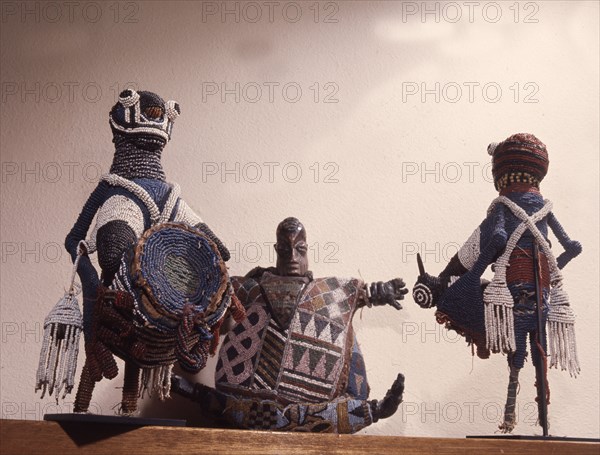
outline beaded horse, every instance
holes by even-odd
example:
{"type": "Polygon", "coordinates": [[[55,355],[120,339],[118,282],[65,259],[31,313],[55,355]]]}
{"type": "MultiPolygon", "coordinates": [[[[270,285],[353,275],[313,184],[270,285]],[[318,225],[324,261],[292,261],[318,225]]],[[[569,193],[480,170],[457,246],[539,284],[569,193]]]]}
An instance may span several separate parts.
{"type": "Polygon", "coordinates": [[[490,144],[487,151],[492,157],[494,184],[500,195],[490,205],[485,219],[451,260],[439,276],[426,274],[419,256],[418,259],[420,275],[413,291],[415,302],[424,308],[437,307],[436,316],[438,322],[463,335],[469,344],[474,345],[479,358],[488,358],[491,353],[507,353],[510,372],[504,419],[500,426],[502,432],[509,433],[514,429],[516,421],[515,410],[519,371],[523,368],[527,352],[527,337],[529,337],[531,356],[535,367],[539,422],[547,433],[546,407],[549,403],[549,390],[546,378],[546,323],[549,329],[550,367],[558,365],[575,377],[580,371],[575,344],[574,315],[562,285],[561,269],[582,250],[580,243],[570,239],[552,211],[552,203],[542,197],[538,186],[547,172],[549,160],[545,145],[532,134],[515,134],[498,144],[490,144]],[[556,258],[550,249],[548,227],[552,230],[565,251],[556,258]],[[491,282],[480,277],[492,262],[495,275],[491,282]]]}
{"type": "MultiPolygon", "coordinates": [[[[85,204],[75,224],[67,236],[65,244],[73,259],[83,287],[83,324],[86,358],[75,402],[74,412],[87,412],[95,384],[104,377],[112,379],[118,372],[113,353],[126,360],[121,413],[135,413],[140,390],[156,391],[162,399],[169,395],[172,364],[176,361],[186,370],[196,372],[203,368],[210,350],[215,350],[219,327],[231,303],[231,287],[224,262],[229,259],[229,252],[209,228],[181,198],[179,185],[167,183],[161,162],[162,150],[170,139],[173,123],[180,113],[179,105],[173,101],[166,102],[153,92],[124,90],[109,115],[115,151],[110,173],[103,176],[85,204]],[[100,278],[88,255],[96,251],[102,273],[100,278]],[[95,226],[88,240],[84,240],[95,218],[95,226]]],[[[38,386],[53,385],[54,378],[38,377],[38,386]]]]}

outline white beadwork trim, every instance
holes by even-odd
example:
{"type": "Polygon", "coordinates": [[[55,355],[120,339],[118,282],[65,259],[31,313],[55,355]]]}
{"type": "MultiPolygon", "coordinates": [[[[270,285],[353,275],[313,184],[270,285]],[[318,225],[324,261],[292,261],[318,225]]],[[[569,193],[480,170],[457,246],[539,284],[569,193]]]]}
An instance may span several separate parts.
{"type": "Polygon", "coordinates": [[[461,264],[468,270],[470,270],[478,259],[480,252],[480,227],[478,227],[463,245],[458,252],[458,257],[461,264]]]}
{"type": "Polygon", "coordinates": [[[147,208],[150,214],[151,224],[154,225],[160,222],[166,221],[169,219],[175,205],[180,195],[180,188],[178,184],[172,184],[172,188],[162,213],[159,210],[155,202],[145,189],[144,190],[141,186],[130,180],[124,178],[115,174],[106,174],[101,177],[101,180],[106,182],[113,186],[119,186],[126,189],[138,197],[144,204],[147,208]]]}
{"type": "Polygon", "coordinates": [[[180,200],[174,218],[174,222],[183,222],[192,226],[196,226],[198,224],[202,222],[201,217],[196,214],[188,205],[184,200],[180,200]]]}
{"type": "Polygon", "coordinates": [[[125,221],[138,238],[144,231],[143,213],[139,206],[131,199],[122,195],[114,195],[107,200],[100,208],[97,213],[96,224],[88,242],[90,253],[96,251],[97,232],[102,227],[112,221],[118,220],[125,221]]]}

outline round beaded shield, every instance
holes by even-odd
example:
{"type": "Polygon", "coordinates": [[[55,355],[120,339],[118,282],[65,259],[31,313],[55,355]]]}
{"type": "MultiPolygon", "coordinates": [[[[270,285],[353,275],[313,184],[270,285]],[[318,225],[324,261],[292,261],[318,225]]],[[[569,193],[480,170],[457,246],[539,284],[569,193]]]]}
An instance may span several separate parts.
{"type": "Polygon", "coordinates": [[[228,284],[227,270],[215,244],[199,231],[188,225],[176,223],[163,223],[148,229],[142,236],[136,245],[131,263],[131,272],[132,284],[141,291],[137,304],[138,310],[146,321],[159,329],[170,331],[177,328],[185,312],[194,312],[208,328],[218,321],[222,315],[228,284]]]}

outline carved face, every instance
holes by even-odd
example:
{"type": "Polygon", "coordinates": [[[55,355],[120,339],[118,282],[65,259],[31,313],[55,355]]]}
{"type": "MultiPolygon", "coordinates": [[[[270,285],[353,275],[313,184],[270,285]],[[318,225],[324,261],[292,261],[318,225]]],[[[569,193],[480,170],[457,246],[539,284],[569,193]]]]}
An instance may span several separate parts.
{"type": "Polygon", "coordinates": [[[275,248],[277,255],[276,269],[278,274],[282,276],[304,276],[308,270],[308,256],[307,254],[308,246],[306,242],[306,232],[303,225],[297,220],[293,223],[287,221],[291,219],[286,219],[278,226],[277,233],[277,241],[275,248]]]}

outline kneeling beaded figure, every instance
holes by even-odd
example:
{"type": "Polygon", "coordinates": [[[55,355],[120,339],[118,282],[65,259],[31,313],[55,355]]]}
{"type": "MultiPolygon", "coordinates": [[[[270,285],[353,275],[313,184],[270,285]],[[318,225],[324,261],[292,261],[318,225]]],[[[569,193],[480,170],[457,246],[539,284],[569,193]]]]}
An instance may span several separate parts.
{"type": "Polygon", "coordinates": [[[173,379],[174,391],[201,403],[203,409],[223,418],[230,424],[240,428],[291,431],[354,433],[378,420],[393,415],[402,399],[405,378],[400,373],[384,400],[368,400],[369,390],[363,357],[351,325],[356,309],[365,306],[390,304],[397,309],[401,308],[399,302],[407,291],[401,279],[371,284],[370,293],[362,280],[333,277],[314,278],[308,268],[306,233],[303,225],[295,218],[287,218],[277,227],[277,265],[273,268],[256,268],[243,277],[232,277],[234,291],[246,310],[247,318],[236,324],[228,333],[220,350],[215,379],[216,389],[199,384],[194,385],[179,376],[173,379]]]}

